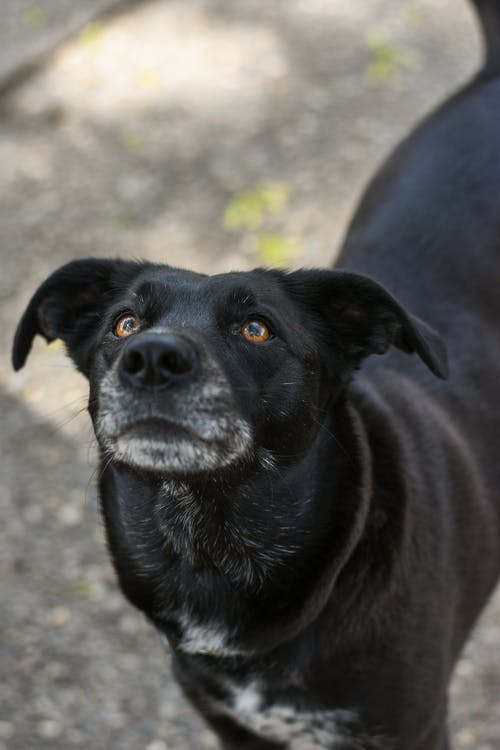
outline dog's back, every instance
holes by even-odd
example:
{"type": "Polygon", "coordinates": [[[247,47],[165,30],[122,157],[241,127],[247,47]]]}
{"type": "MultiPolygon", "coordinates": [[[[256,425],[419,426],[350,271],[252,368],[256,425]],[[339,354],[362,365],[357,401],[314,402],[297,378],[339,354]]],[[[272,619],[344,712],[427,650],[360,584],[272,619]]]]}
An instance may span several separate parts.
{"type": "MultiPolygon", "coordinates": [[[[462,590],[463,636],[473,622],[496,579],[499,567],[500,507],[500,295],[497,288],[500,277],[500,1],[476,0],[486,40],[486,55],[481,71],[466,87],[442,105],[399,146],[375,176],[362,199],[349,228],[337,266],[365,273],[393,290],[403,303],[438,329],[447,343],[451,378],[445,383],[429,377],[426,371],[394,350],[381,362],[377,357],[367,363],[360,378],[362,387],[391,402],[395,415],[421,433],[413,464],[421,470],[420,482],[430,464],[441,464],[442,487],[440,499],[444,510],[450,503],[449,517],[436,532],[445,548],[449,531],[455,526],[457,546],[451,556],[459,560],[457,588],[462,590]]],[[[461,635],[457,634],[456,649],[461,647],[461,635]]]]}

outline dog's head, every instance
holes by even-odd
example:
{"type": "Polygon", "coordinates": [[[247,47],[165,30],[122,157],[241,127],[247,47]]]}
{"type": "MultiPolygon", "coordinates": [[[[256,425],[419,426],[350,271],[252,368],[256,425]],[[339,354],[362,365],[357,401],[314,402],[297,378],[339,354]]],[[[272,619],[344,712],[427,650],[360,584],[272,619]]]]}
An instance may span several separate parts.
{"type": "Polygon", "coordinates": [[[300,271],[289,273],[262,270],[207,276],[160,265],[127,261],[90,259],[68,263],[48,278],[35,293],[17,329],[12,358],[15,370],[23,366],[36,333],[50,341],[61,337],[78,369],[89,378],[91,390],[90,408],[98,441],[108,455],[132,468],[170,475],[187,475],[213,471],[259,456],[263,461],[299,457],[312,445],[328,401],[342,390],[364,357],[385,352],[391,344],[407,352],[416,352],[431,370],[440,377],[446,377],[445,347],[435,332],[403,309],[380,285],[361,275],[331,271],[300,271]]]}

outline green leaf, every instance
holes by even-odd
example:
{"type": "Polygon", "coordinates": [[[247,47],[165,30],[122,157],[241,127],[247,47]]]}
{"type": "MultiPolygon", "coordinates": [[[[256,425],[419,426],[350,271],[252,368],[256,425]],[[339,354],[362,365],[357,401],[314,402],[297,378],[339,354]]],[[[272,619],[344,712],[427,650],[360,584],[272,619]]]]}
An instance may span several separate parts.
{"type": "Polygon", "coordinates": [[[51,350],[56,350],[54,351],[62,350],[64,349],[64,345],[63,341],[59,338],[56,338],[47,344],[47,348],[51,350]]]}
{"type": "Polygon", "coordinates": [[[255,231],[261,228],[268,216],[279,216],[286,211],[291,193],[290,187],[284,182],[275,181],[262,184],[235,195],[227,205],[223,215],[223,226],[227,229],[233,231],[255,231]]]}
{"type": "Polygon", "coordinates": [[[92,47],[96,45],[101,41],[104,31],[104,27],[102,23],[96,21],[88,24],[85,27],[79,34],[78,40],[81,45],[85,47],[92,47]]]}
{"type": "Polygon", "coordinates": [[[74,595],[80,597],[85,598],[89,596],[92,589],[92,585],[90,581],[86,580],[81,580],[76,583],[73,587],[72,591],[74,595]]]}
{"type": "Polygon", "coordinates": [[[291,193],[291,188],[286,183],[278,181],[270,182],[261,186],[260,191],[261,198],[263,205],[265,211],[275,216],[280,215],[287,209],[291,193]]]}
{"type": "Polygon", "coordinates": [[[120,134],[120,139],[123,146],[129,153],[134,154],[138,154],[142,152],[144,148],[144,139],[141,134],[135,131],[125,131],[120,134]]]}
{"type": "Polygon", "coordinates": [[[367,38],[367,44],[371,53],[371,59],[367,69],[368,77],[373,81],[379,83],[393,82],[397,80],[402,70],[417,70],[420,66],[420,59],[418,53],[412,48],[405,45],[391,43],[382,32],[370,32],[367,38]]]}
{"type": "Polygon", "coordinates": [[[39,4],[34,4],[27,7],[23,12],[23,19],[26,25],[35,28],[42,28],[46,26],[48,21],[48,14],[44,7],[39,4]]]}
{"type": "Polygon", "coordinates": [[[257,249],[260,260],[267,265],[281,267],[286,266],[294,259],[302,253],[302,247],[301,243],[298,239],[285,236],[276,233],[262,234],[258,239],[257,249]]]}

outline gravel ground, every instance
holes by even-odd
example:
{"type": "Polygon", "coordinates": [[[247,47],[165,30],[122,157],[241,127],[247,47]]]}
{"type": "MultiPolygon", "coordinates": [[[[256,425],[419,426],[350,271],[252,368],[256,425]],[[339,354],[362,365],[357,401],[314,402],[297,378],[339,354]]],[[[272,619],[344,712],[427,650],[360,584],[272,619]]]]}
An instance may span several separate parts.
{"type": "MultiPolygon", "coordinates": [[[[327,264],[332,259],[360,190],[377,163],[423,114],[469,76],[479,60],[479,42],[471,12],[462,0],[374,0],[352,3],[341,0],[162,0],[142,3],[90,24],[47,57],[42,69],[2,95],[0,125],[1,327],[0,386],[2,409],[0,494],[2,579],[0,750],[166,750],[216,748],[214,739],[180,696],[153,631],[120,597],[107,557],[95,502],[93,442],[85,407],[85,383],[71,368],[59,346],[37,342],[28,368],[15,376],[10,370],[8,353],[15,323],[33,289],[58,263],[88,255],[140,256],[209,271],[247,268],[281,254],[293,265],[327,264]],[[250,191],[250,203],[269,193],[271,183],[280,197],[278,211],[229,230],[222,220],[229,204],[241,221],[249,199],[233,201],[243,191],[250,191]]],[[[455,750],[493,750],[500,746],[500,598],[496,595],[460,662],[452,691],[455,750]]],[[[0,30],[0,87],[85,20],[71,0],[31,3],[7,0],[0,30]]],[[[86,18],[115,6],[115,2],[86,2],[86,18]]]]}

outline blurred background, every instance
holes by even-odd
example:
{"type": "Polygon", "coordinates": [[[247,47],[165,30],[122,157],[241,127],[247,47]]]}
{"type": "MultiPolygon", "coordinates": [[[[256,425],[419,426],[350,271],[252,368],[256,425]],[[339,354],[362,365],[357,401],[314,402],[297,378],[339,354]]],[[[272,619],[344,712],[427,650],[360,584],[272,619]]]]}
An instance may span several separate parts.
{"type": "MultiPolygon", "coordinates": [[[[480,59],[479,37],[471,10],[464,0],[162,0],[131,2],[107,0],[2,0],[0,28],[0,302],[1,309],[0,386],[1,409],[0,540],[1,569],[0,750],[206,750],[216,747],[215,739],[182,699],[154,632],[120,596],[107,556],[95,499],[95,473],[92,434],[85,410],[86,383],[73,371],[60,346],[37,341],[27,368],[15,376],[10,370],[9,353],[14,326],[37,285],[62,262],[87,255],[137,257],[214,272],[264,265],[325,265],[332,261],[364,183],[387,153],[417,120],[470,76],[480,59]]],[[[458,668],[452,691],[454,747],[458,750],[496,750],[500,745],[500,598],[491,603],[458,668]]]]}

